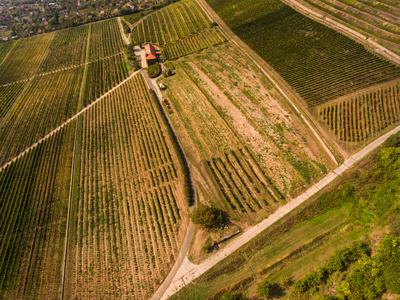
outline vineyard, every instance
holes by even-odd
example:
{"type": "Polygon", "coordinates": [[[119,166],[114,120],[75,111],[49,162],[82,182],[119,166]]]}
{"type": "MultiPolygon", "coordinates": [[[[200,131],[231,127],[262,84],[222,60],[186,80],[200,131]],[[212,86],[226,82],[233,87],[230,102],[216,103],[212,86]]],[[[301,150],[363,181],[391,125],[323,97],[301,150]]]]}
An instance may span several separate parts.
{"type": "Polygon", "coordinates": [[[5,86],[0,86],[0,123],[4,117],[12,106],[14,102],[18,99],[18,97],[22,91],[22,90],[25,85],[25,84],[21,82],[16,83],[5,86]]]}
{"type": "Polygon", "coordinates": [[[253,1],[246,6],[247,1],[239,0],[231,1],[224,6],[229,8],[223,11],[221,1],[209,0],[210,4],[216,9],[218,14],[221,9],[221,16],[231,27],[233,31],[279,73],[300,95],[311,107],[372,85],[392,80],[400,76],[400,68],[368,52],[363,46],[340,34],[298,13],[294,10],[276,0],[266,2],[261,0],[253,1]]]}
{"type": "Polygon", "coordinates": [[[128,71],[127,66],[125,60],[124,54],[121,53],[105,59],[101,59],[89,64],[88,68],[86,81],[84,95],[84,106],[88,105],[94,100],[102,95],[116,85],[125,79],[128,75],[128,71]]]}
{"type": "Polygon", "coordinates": [[[86,42],[88,34],[89,26],[81,26],[74,28],[55,32],[52,42],[50,43],[47,56],[42,63],[39,70],[40,73],[46,72],[67,67],[81,65],[85,60],[86,42]]]}
{"type": "Polygon", "coordinates": [[[164,55],[166,59],[171,60],[208,48],[212,46],[220,44],[226,41],[226,39],[224,35],[220,29],[216,27],[208,30],[205,30],[198,34],[184,38],[176,42],[166,44],[164,47],[164,55]]]}
{"type": "Polygon", "coordinates": [[[400,54],[400,7],[398,1],[378,1],[358,0],[354,1],[336,0],[305,0],[304,2],[311,8],[316,9],[340,22],[347,26],[375,39],[384,46],[391,50],[400,54]]]}
{"type": "Polygon", "coordinates": [[[149,42],[160,45],[164,50],[166,59],[173,59],[196,52],[217,44],[224,42],[226,38],[218,27],[214,26],[196,1],[190,0],[184,0],[177,3],[175,3],[152,14],[146,17],[134,27],[132,34],[133,44],[139,44],[149,42]]]}
{"type": "Polygon", "coordinates": [[[13,47],[14,43],[10,42],[8,43],[0,43],[0,66],[4,59],[13,47]]]}
{"type": "Polygon", "coordinates": [[[253,64],[249,64],[247,57],[230,44],[225,44],[173,64],[177,74],[164,80],[169,87],[165,93],[166,98],[171,104],[171,117],[183,145],[192,156],[193,164],[199,166],[201,175],[215,188],[207,198],[214,198],[223,207],[239,218],[254,213],[264,216],[272,211],[283,201],[303,185],[324,172],[327,161],[321,154],[318,144],[306,135],[307,130],[298,118],[285,108],[282,97],[277,92],[274,87],[253,64]]]}
{"type": "MultiPolygon", "coordinates": [[[[80,87],[83,73],[81,68],[59,72],[55,74],[36,77],[32,79],[28,86],[18,98],[11,107],[7,108],[8,111],[0,123],[0,165],[2,165],[33,144],[53,129],[61,124],[67,119],[72,116],[77,112],[80,87]]],[[[7,88],[14,87],[12,85],[7,88]]]]}
{"type": "Polygon", "coordinates": [[[64,243],[66,226],[68,197],[74,126],[72,125],[60,131],[25,155],[20,159],[0,172],[0,299],[57,299],[60,295],[60,289],[64,243]]]}
{"type": "Polygon", "coordinates": [[[0,66],[0,85],[3,84],[26,79],[35,74],[37,70],[47,54],[48,48],[54,36],[54,33],[50,33],[16,41],[14,46],[0,66]]]}
{"type": "Polygon", "coordinates": [[[177,255],[182,235],[182,208],[184,204],[183,197],[182,172],[172,144],[160,115],[148,92],[141,76],[136,76],[89,110],[83,118],[79,142],[81,148],[75,162],[77,169],[75,176],[74,211],[75,216],[70,233],[71,237],[68,259],[66,294],[67,298],[123,298],[148,299],[167,274],[177,255]]]}
{"type": "Polygon", "coordinates": [[[343,97],[331,102],[316,107],[316,112],[322,122],[326,124],[331,131],[342,141],[351,143],[364,141],[379,134],[385,129],[392,125],[399,123],[400,119],[400,80],[381,85],[343,97]]]}
{"type": "Polygon", "coordinates": [[[97,60],[103,58],[115,55],[121,53],[124,49],[124,45],[123,40],[121,36],[117,19],[110,19],[110,20],[98,22],[91,24],[90,47],[89,61],[97,60]]]}

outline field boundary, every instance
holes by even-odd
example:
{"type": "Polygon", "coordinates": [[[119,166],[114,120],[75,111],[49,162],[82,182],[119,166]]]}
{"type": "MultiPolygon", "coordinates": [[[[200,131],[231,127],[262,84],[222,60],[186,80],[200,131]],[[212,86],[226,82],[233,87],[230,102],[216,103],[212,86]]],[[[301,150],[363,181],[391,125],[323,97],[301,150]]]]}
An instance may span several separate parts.
{"type": "Polygon", "coordinates": [[[307,16],[315,21],[333,29],[362,44],[377,54],[398,65],[400,65],[400,56],[380,44],[369,37],[357,31],[352,29],[345,25],[338,22],[332,18],[327,16],[312,9],[300,3],[296,0],[282,0],[282,2],[294,9],[300,13],[307,16]]]}
{"type": "Polygon", "coordinates": [[[206,13],[210,20],[217,22],[228,38],[233,43],[244,53],[248,56],[251,60],[270,81],[286,100],[289,105],[299,116],[317,139],[321,146],[325,151],[328,157],[331,159],[335,166],[339,165],[335,155],[330,148],[332,144],[339,153],[346,158],[348,155],[337,142],[330,138],[329,139],[329,145],[325,141],[329,136],[320,125],[303,106],[299,97],[281,77],[271,66],[256,53],[234,33],[208,4],[205,0],[196,0],[206,13]],[[295,100],[299,103],[300,109],[290,98],[288,93],[292,95],[295,100]],[[324,137],[321,137],[321,132],[323,133],[324,137]]]}

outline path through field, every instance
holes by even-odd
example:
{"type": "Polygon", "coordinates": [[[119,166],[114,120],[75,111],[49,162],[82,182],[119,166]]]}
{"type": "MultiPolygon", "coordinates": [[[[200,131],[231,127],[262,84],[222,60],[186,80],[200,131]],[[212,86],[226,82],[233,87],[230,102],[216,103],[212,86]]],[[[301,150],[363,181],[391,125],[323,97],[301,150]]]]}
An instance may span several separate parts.
{"type": "Polygon", "coordinates": [[[214,266],[225,258],[233,253],[259,234],[277,222],[303,203],[322,190],[339,177],[345,172],[353,167],[364,158],[370,154],[385,142],[391,136],[400,132],[400,125],[377,139],[355,154],[345,160],[343,164],[338,167],[327,175],[321,180],[315,184],[302,194],[277,210],[267,218],[258,224],[248,229],[241,235],[228,244],[227,246],[220,250],[198,265],[191,263],[187,257],[183,261],[170,285],[160,299],[167,299],[178,291],[209,270],[214,266]]]}

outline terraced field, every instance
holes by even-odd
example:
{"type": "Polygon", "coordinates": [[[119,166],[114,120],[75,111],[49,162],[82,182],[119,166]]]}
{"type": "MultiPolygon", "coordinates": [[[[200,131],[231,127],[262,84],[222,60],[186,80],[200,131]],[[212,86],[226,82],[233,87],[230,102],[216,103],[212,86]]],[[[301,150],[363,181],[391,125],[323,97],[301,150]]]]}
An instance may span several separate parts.
{"type": "Polygon", "coordinates": [[[184,0],[177,3],[173,4],[161,10],[146,17],[133,29],[132,34],[133,43],[136,44],[151,42],[159,45],[165,49],[165,58],[172,59],[202,50],[210,46],[218,44],[226,40],[225,36],[218,27],[215,27],[195,0],[184,0]]]}
{"type": "Polygon", "coordinates": [[[68,198],[74,135],[74,125],[71,125],[57,133],[11,165],[0,172],[0,299],[55,299],[60,298],[65,234],[67,219],[68,198]]]}
{"type": "Polygon", "coordinates": [[[333,19],[377,41],[384,46],[400,55],[400,6],[398,1],[382,0],[378,1],[358,0],[353,1],[339,0],[305,0],[304,3],[309,7],[316,10],[333,19]]]}
{"type": "Polygon", "coordinates": [[[395,81],[381,85],[375,86],[366,90],[349,95],[316,107],[316,111],[319,117],[338,138],[345,142],[360,142],[378,135],[384,130],[400,121],[400,79],[395,81]]]}
{"type": "Polygon", "coordinates": [[[152,98],[149,94],[141,76],[136,76],[93,108],[84,116],[78,142],[81,150],[77,153],[73,210],[76,215],[71,228],[71,241],[69,251],[66,290],[67,297],[76,298],[124,298],[147,299],[166,275],[175,260],[183,234],[184,204],[182,172],[168,133],[152,98]]]}
{"type": "Polygon", "coordinates": [[[287,107],[282,97],[256,67],[248,61],[247,57],[230,44],[225,44],[174,64],[177,74],[164,80],[168,88],[165,95],[171,105],[171,117],[187,152],[199,170],[199,189],[210,193],[205,199],[221,199],[216,201],[238,218],[257,212],[257,217],[264,216],[272,211],[287,197],[295,193],[314,178],[322,175],[329,163],[322,153],[317,142],[312,138],[303,124],[287,107]]]}
{"type": "Polygon", "coordinates": [[[380,82],[385,82],[400,76],[400,68],[393,65],[369,53],[363,46],[320,24],[298,13],[289,7],[274,0],[264,4],[264,13],[257,19],[249,21],[238,18],[232,21],[234,32],[240,37],[271,65],[304,99],[310,107],[333,99],[380,82]]]}

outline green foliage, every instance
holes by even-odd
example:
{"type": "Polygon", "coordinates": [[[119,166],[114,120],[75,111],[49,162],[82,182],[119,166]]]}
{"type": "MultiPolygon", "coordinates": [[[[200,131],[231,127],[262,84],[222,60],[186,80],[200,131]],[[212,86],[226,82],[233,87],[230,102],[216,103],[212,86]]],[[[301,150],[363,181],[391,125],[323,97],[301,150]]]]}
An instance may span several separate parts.
{"type": "Polygon", "coordinates": [[[249,298],[244,295],[245,294],[239,293],[228,292],[224,293],[220,299],[221,300],[246,300],[249,298]]]}
{"type": "Polygon", "coordinates": [[[298,292],[303,293],[309,290],[313,290],[317,289],[320,284],[324,281],[325,281],[327,277],[327,273],[325,269],[326,268],[321,268],[316,271],[310,273],[306,275],[303,279],[299,280],[295,283],[295,290],[298,292]]]}
{"type": "Polygon", "coordinates": [[[346,278],[346,280],[341,283],[338,289],[338,296],[344,298],[351,300],[362,299],[375,299],[382,294],[385,290],[385,285],[383,276],[382,271],[382,264],[375,260],[367,256],[364,256],[357,262],[351,271],[346,278]]]}
{"type": "Polygon", "coordinates": [[[264,281],[260,283],[257,287],[257,293],[261,296],[267,299],[269,299],[281,293],[281,287],[276,283],[271,282],[268,280],[264,280],[264,281]]]}
{"type": "Polygon", "coordinates": [[[164,78],[165,77],[169,77],[174,75],[175,74],[175,70],[174,70],[170,68],[166,68],[163,73],[164,78]]]}
{"type": "Polygon", "coordinates": [[[199,203],[197,207],[193,213],[192,212],[191,218],[194,223],[199,225],[203,228],[209,230],[221,228],[229,223],[229,219],[227,214],[223,211],[215,207],[211,206],[207,206],[203,204],[199,203]]]}
{"type": "Polygon", "coordinates": [[[151,65],[147,68],[147,72],[150,78],[154,78],[158,77],[161,73],[161,66],[157,63],[152,65],[151,65]]]}
{"type": "Polygon", "coordinates": [[[360,242],[356,242],[350,247],[337,251],[329,260],[325,268],[329,275],[337,271],[342,271],[346,270],[349,266],[363,256],[369,255],[370,251],[369,247],[364,243],[360,242]]]}
{"type": "Polygon", "coordinates": [[[385,281],[386,288],[389,292],[394,293],[400,294],[400,235],[387,235],[383,240],[378,248],[377,259],[382,265],[383,277],[385,281]]]}

